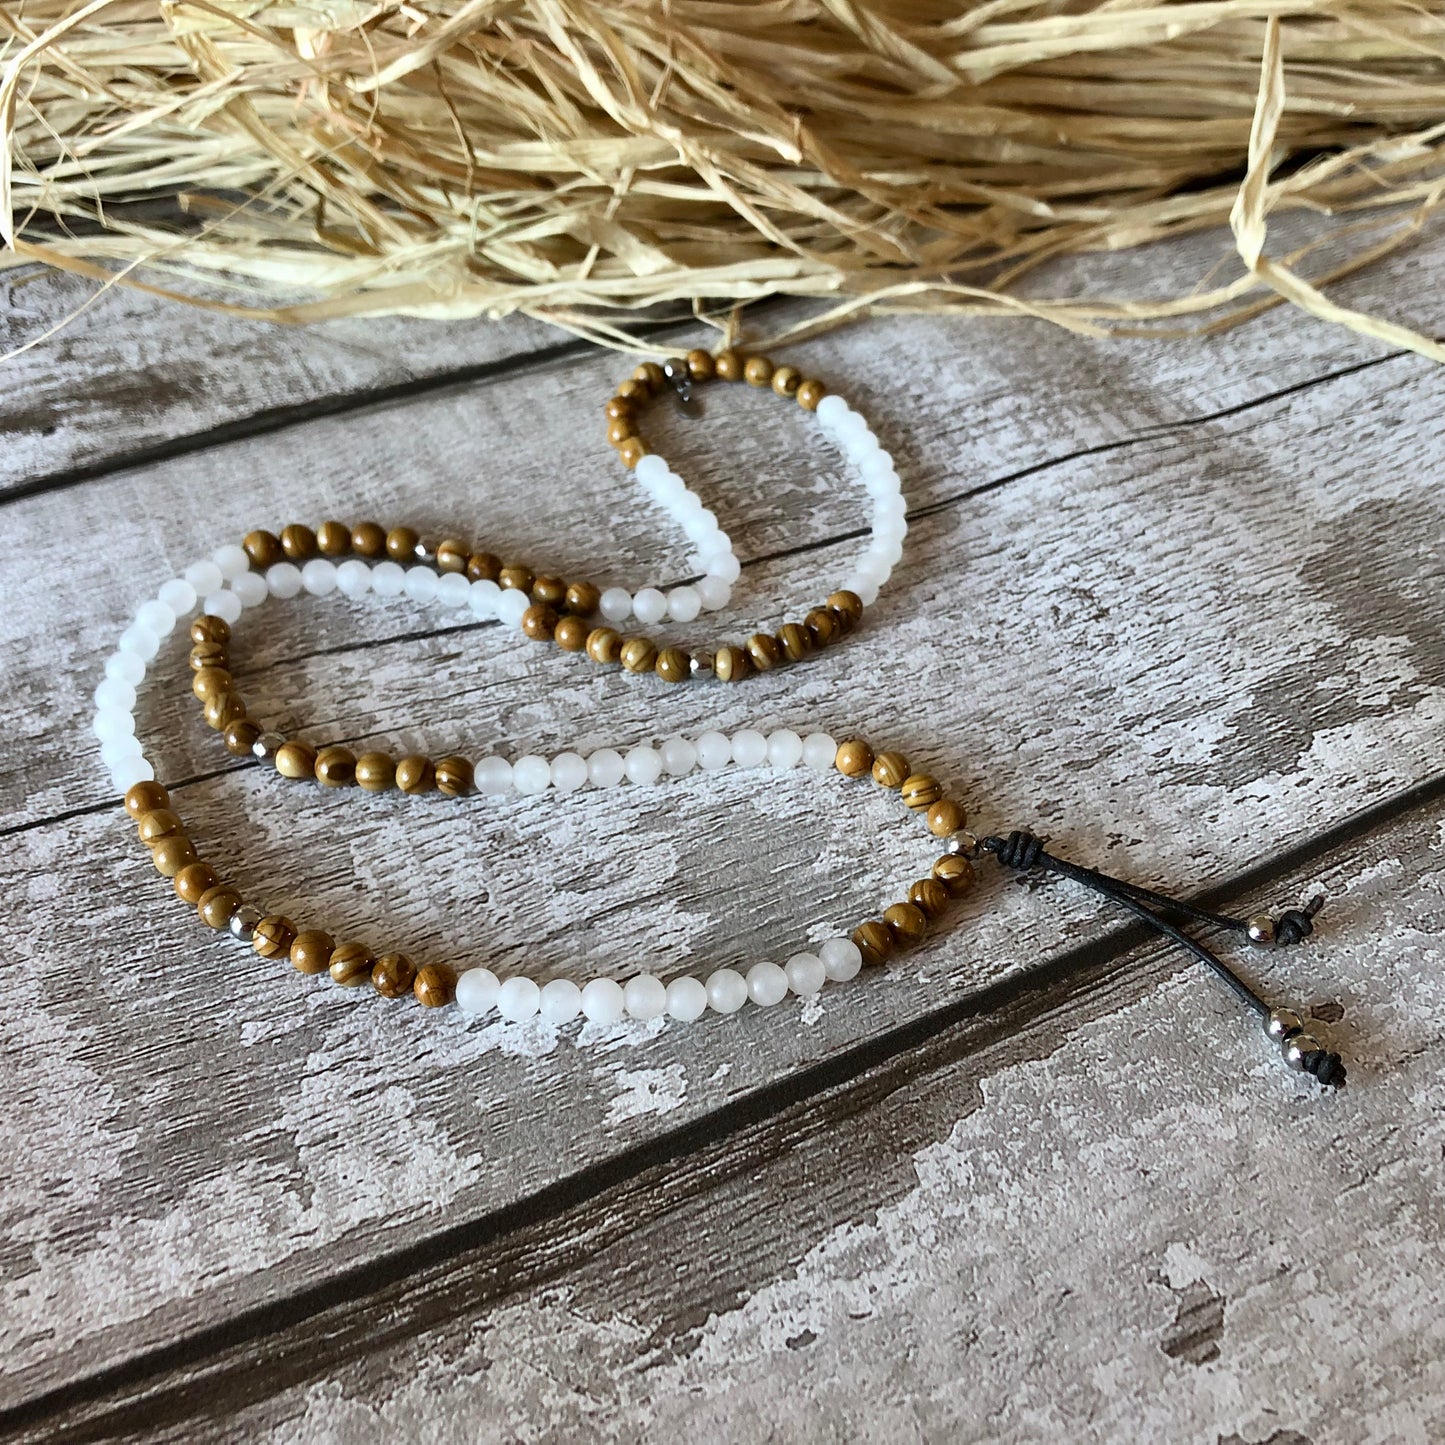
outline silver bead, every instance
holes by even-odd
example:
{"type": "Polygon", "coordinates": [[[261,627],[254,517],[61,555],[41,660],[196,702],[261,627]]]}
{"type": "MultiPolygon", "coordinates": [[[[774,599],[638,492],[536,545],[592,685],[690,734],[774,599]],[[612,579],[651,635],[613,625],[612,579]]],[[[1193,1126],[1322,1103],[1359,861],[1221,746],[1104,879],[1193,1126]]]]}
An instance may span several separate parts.
{"type": "Polygon", "coordinates": [[[943,852],[948,855],[965,857],[971,860],[976,859],[981,855],[977,836],[966,830],[958,830],[948,836],[943,845],[943,852]]]}
{"type": "Polygon", "coordinates": [[[1270,1013],[1264,1027],[1266,1034],[1272,1041],[1282,1044],[1285,1039],[1302,1031],[1303,1025],[1299,1016],[1289,1009],[1274,1009],[1270,1013]]]}
{"type": "Polygon", "coordinates": [[[251,905],[242,904],[231,916],[228,925],[230,934],[240,942],[248,944],[252,942],[255,929],[263,917],[261,910],[251,905]]]}
{"type": "Polygon", "coordinates": [[[713,654],[703,651],[692,654],[689,663],[690,674],[694,679],[713,672],[714,661],[713,654]]]}
{"type": "Polygon", "coordinates": [[[273,731],[267,731],[258,736],[252,746],[253,756],[264,761],[274,760],[278,751],[286,742],[284,735],[273,731]]]}
{"type": "Polygon", "coordinates": [[[665,377],[674,385],[691,380],[691,373],[685,358],[675,357],[665,360],[662,364],[662,369],[665,377]]]}
{"type": "Polygon", "coordinates": [[[1300,1032],[1287,1037],[1282,1047],[1284,1061],[1289,1068],[1296,1071],[1303,1071],[1305,1058],[1309,1053],[1319,1050],[1320,1044],[1314,1037],[1306,1033],[1300,1032]]]}
{"type": "Polygon", "coordinates": [[[1275,938],[1275,926],[1274,921],[1270,916],[1261,914],[1252,917],[1247,921],[1246,928],[1247,937],[1252,943],[1260,945],[1268,945],[1273,943],[1275,938]]]}
{"type": "Polygon", "coordinates": [[[435,564],[437,556],[436,546],[424,540],[419,540],[413,549],[416,562],[429,565],[435,564]]]}

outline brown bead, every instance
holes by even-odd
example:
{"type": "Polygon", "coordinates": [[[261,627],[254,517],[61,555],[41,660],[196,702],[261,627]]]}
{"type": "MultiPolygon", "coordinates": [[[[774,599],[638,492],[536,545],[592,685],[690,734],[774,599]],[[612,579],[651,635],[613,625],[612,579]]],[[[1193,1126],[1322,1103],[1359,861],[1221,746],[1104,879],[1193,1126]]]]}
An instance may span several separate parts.
{"type": "Polygon", "coordinates": [[[657,363],[649,361],[639,364],[633,374],[634,379],[646,385],[651,392],[655,393],[661,389],[666,382],[666,375],[662,367],[657,363]]]}
{"type": "Polygon", "coordinates": [[[818,405],[826,394],[826,389],[823,384],[815,379],[810,378],[801,381],[794,395],[797,402],[802,408],[808,411],[815,411],[818,405]]]}
{"type": "Polygon", "coordinates": [[[769,358],[756,355],[748,358],[744,366],[744,379],[751,386],[760,388],[768,386],[772,380],[775,367],[769,358]]]}
{"type": "Polygon", "coordinates": [[[801,373],[794,367],[785,365],[777,368],[772,375],[771,384],[773,391],[781,397],[789,398],[795,395],[803,379],[801,373]]]}
{"type": "Polygon", "coordinates": [[[419,533],[414,529],[409,527],[400,527],[389,530],[386,537],[386,553],[391,560],[401,563],[410,563],[416,561],[416,549],[420,539],[419,533]]]}
{"type": "Polygon", "coordinates": [[[779,630],[778,640],[788,660],[794,662],[802,661],[811,654],[813,649],[812,642],[807,630],[801,623],[787,623],[779,630]]]}
{"type": "Polygon", "coordinates": [[[929,920],[938,919],[946,909],[949,897],[946,887],[937,878],[930,878],[917,881],[910,886],[908,898],[910,903],[920,909],[929,920]]]}
{"type": "Polygon", "coordinates": [[[630,469],[635,468],[637,464],[647,453],[647,448],[639,437],[633,436],[623,443],[619,449],[619,456],[625,465],[630,469]]]}
{"type": "Polygon", "coordinates": [[[894,947],[893,938],[886,924],[876,920],[869,920],[860,925],[851,935],[852,940],[859,949],[865,966],[878,966],[886,962],[891,955],[894,947]]]}
{"type": "Polygon", "coordinates": [[[569,615],[559,619],[553,634],[553,641],[565,651],[574,652],[582,651],[586,646],[591,627],[589,621],[582,617],[569,615]]]}
{"type": "Polygon", "coordinates": [[[324,556],[331,557],[342,555],[350,550],[352,534],[350,528],[345,524],[332,519],[323,523],[317,531],[316,538],[318,551],[324,556]]]}
{"type": "Polygon", "coordinates": [[[852,632],[855,625],[854,620],[847,614],[825,606],[824,610],[832,621],[833,631],[833,640],[836,641],[852,632]]]}
{"type": "Polygon", "coordinates": [[[905,756],[900,753],[889,751],[876,756],[872,769],[872,777],[879,786],[891,789],[900,789],[910,772],[909,764],[905,756]]]}
{"type": "Polygon", "coordinates": [[[362,522],[354,527],[351,534],[351,550],[361,557],[374,559],[384,557],[387,549],[387,532],[376,522],[362,522]]]}
{"type": "Polygon", "coordinates": [[[152,861],[156,869],[162,876],[173,879],[183,867],[198,860],[193,844],[185,835],[181,834],[160,839],[151,850],[152,861]]]}
{"type": "Polygon", "coordinates": [[[530,569],[522,565],[508,565],[501,568],[496,580],[503,590],[515,590],[530,593],[534,580],[534,575],[530,569]]]}
{"type": "Polygon", "coordinates": [[[342,746],[328,746],[317,751],[313,774],[321,785],[332,788],[350,786],[356,782],[357,760],[352,751],[342,746]]]}
{"type": "Polygon", "coordinates": [[[746,644],[747,651],[754,667],[760,672],[767,671],[779,665],[783,658],[782,646],[776,638],[767,633],[756,633],[749,638],[746,644]]]}
{"type": "Polygon", "coordinates": [[[501,560],[494,554],[485,551],[472,553],[467,560],[466,575],[470,581],[488,580],[497,582],[501,569],[501,560]]]}
{"type": "Polygon", "coordinates": [[[189,630],[190,641],[194,644],[213,643],[223,647],[228,646],[231,636],[230,625],[221,617],[205,614],[196,618],[192,623],[189,630]]]}
{"type": "Polygon", "coordinates": [[[456,974],[448,965],[426,965],[417,971],[413,986],[415,997],[424,1007],[440,1007],[450,1002],[455,992],[456,974]]]}
{"type": "Polygon", "coordinates": [[[835,765],[840,773],[851,778],[861,777],[868,774],[874,763],[874,754],[868,743],[859,737],[843,741],[838,748],[835,758],[835,765]]]}
{"type": "Polygon", "coordinates": [[[189,664],[192,672],[199,672],[208,668],[213,669],[229,670],[229,650],[227,646],[212,642],[202,642],[192,646],[189,655],[189,664]]]}
{"type": "Polygon", "coordinates": [[[417,970],[412,961],[402,953],[391,953],[378,957],[371,971],[371,980],[376,992],[385,998],[396,998],[412,992],[417,970]]]}
{"type": "Polygon", "coordinates": [[[628,378],[618,385],[616,392],[616,397],[637,406],[644,404],[650,397],[651,393],[649,387],[633,378],[628,378]]]}
{"type": "Polygon", "coordinates": [[[363,791],[378,792],[389,790],[395,783],[395,763],[389,755],[378,752],[368,752],[357,758],[355,770],[356,783],[363,791]]]}
{"type": "Polygon", "coordinates": [[[356,987],[369,982],[376,959],[362,942],[348,941],[337,946],[332,952],[328,961],[328,970],[334,982],[344,987],[356,987]]]}
{"type": "Polygon", "coordinates": [[[260,725],[251,719],[243,717],[229,722],[223,731],[223,739],[228,752],[236,756],[245,757],[253,756],[253,748],[262,731],[260,725]]]}
{"type": "Polygon", "coordinates": [[[602,664],[616,664],[620,659],[622,644],[622,636],[613,628],[596,628],[589,632],[586,643],[587,654],[593,661],[602,664]]]}
{"type": "Polygon", "coordinates": [[[193,906],[197,905],[206,892],[218,885],[219,879],[212,866],[200,860],[183,866],[175,875],[173,881],[174,891],[180,900],[193,906]]]}
{"type": "Polygon", "coordinates": [[[861,598],[851,590],[841,589],[830,594],[826,600],[826,606],[832,610],[846,615],[855,623],[861,619],[864,610],[861,598]]]}
{"type": "Polygon", "coordinates": [[[230,672],[218,667],[204,667],[193,673],[192,688],[194,696],[203,701],[211,697],[227,693],[231,690],[232,680],[230,672]]]}
{"type": "Polygon", "coordinates": [[[294,562],[303,562],[313,557],[317,550],[317,535],[311,528],[302,524],[290,524],[284,528],[280,536],[281,547],[287,559],[294,562]]]}
{"type": "Polygon", "coordinates": [[[742,379],[744,366],[742,357],[736,352],[730,349],[724,349],[714,355],[714,371],[717,378],[726,382],[735,382],[742,379]]]}
{"type": "Polygon", "coordinates": [[[243,540],[242,545],[253,567],[257,570],[263,571],[283,560],[284,556],[280,539],[268,531],[258,529],[247,534],[243,540]]]}
{"type": "Polygon", "coordinates": [[[679,648],[667,648],[658,652],[655,664],[656,675],[665,682],[672,684],[681,683],[690,677],[690,658],[687,652],[679,648]]]}
{"type": "Polygon", "coordinates": [[[409,755],[397,761],[395,769],[395,784],[398,789],[407,795],[418,795],[433,791],[436,786],[435,766],[430,758],[418,755],[409,755]]]}
{"type": "Polygon", "coordinates": [[[974,879],[974,870],[971,863],[967,858],[957,855],[943,855],[933,865],[932,876],[944,886],[950,897],[959,898],[971,889],[974,879]]]}
{"type": "Polygon", "coordinates": [[[297,972],[307,975],[316,975],[327,971],[335,945],[331,935],[321,930],[306,930],[298,933],[292,942],[288,958],[297,972]]]}
{"type": "Polygon", "coordinates": [[[635,424],[631,418],[619,418],[609,422],[607,429],[607,439],[610,445],[619,448],[637,434],[635,424]]]}
{"type": "Polygon", "coordinates": [[[806,614],[803,624],[815,649],[825,648],[833,639],[837,630],[833,613],[828,608],[814,608],[806,614]]]}
{"type": "Polygon", "coordinates": [[[751,663],[748,653],[742,648],[731,645],[725,645],[717,649],[713,661],[713,671],[721,682],[738,682],[746,678],[751,670],[751,663]]]}
{"type": "Polygon", "coordinates": [[[442,573],[461,573],[465,571],[469,556],[469,547],[465,542],[452,538],[441,540],[436,549],[436,562],[437,570],[442,573]]]}
{"type": "Polygon", "coordinates": [[[554,635],[558,618],[555,609],[550,605],[533,603],[523,614],[521,621],[522,632],[529,638],[535,641],[550,641],[554,635]]]}
{"type": "Polygon", "coordinates": [[[438,791],[449,798],[470,795],[474,786],[474,770],[470,760],[458,755],[450,755],[438,760],[435,765],[435,785],[438,791]]]}
{"type": "Polygon", "coordinates": [[[902,800],[906,806],[913,810],[927,809],[942,797],[942,787],[934,777],[924,773],[910,775],[904,780],[900,790],[902,800]]]}
{"type": "Polygon", "coordinates": [[[713,379],[716,370],[713,356],[704,349],[698,348],[687,352],[685,359],[690,377],[697,382],[713,379]]]}
{"type": "Polygon", "coordinates": [[[892,905],[884,911],[883,920],[898,947],[905,947],[915,944],[923,939],[927,931],[927,917],[917,905],[905,902],[892,905]]]}
{"type": "Polygon", "coordinates": [[[196,905],[198,916],[205,925],[218,931],[226,928],[232,915],[241,905],[241,897],[235,890],[227,885],[218,885],[210,888],[202,894],[196,905]]]}
{"type": "Polygon", "coordinates": [[[635,403],[630,399],[619,396],[614,396],[606,403],[605,414],[608,420],[629,419],[635,415],[636,409],[635,403]]]}
{"type": "Polygon", "coordinates": [[[926,816],[926,825],[931,833],[939,837],[945,837],[963,828],[966,822],[965,810],[957,803],[945,797],[940,799],[929,807],[926,816]]]}
{"type": "Polygon", "coordinates": [[[311,780],[315,778],[317,754],[313,748],[299,741],[288,741],[279,748],[274,761],[277,772],[283,776],[295,780],[311,780]]]}
{"type": "Polygon", "coordinates": [[[590,582],[580,581],[568,584],[563,600],[564,607],[567,613],[585,617],[595,613],[600,603],[600,590],[590,582]]]}
{"type": "Polygon", "coordinates": [[[530,590],[534,602],[560,608],[567,594],[567,585],[564,579],[550,576],[540,576],[535,579],[530,590]]]}
{"type": "Polygon", "coordinates": [[[124,794],[124,806],[131,818],[137,820],[146,813],[169,806],[168,794],[162,785],[152,780],[134,783],[124,794]]]}
{"type": "Polygon", "coordinates": [[[143,815],[137,820],[139,841],[152,848],[165,837],[184,836],[184,829],[181,820],[174,811],[167,808],[153,810],[143,815]]]}
{"type": "Polygon", "coordinates": [[[654,643],[647,638],[634,636],[627,639],[622,645],[619,657],[624,668],[631,673],[640,674],[653,671],[657,661],[658,651],[654,643]]]}
{"type": "Polygon", "coordinates": [[[269,915],[256,924],[252,939],[253,950],[262,958],[273,959],[288,956],[297,931],[291,920],[282,915],[269,915]]]}
{"type": "Polygon", "coordinates": [[[208,725],[217,731],[221,731],[230,723],[246,715],[244,703],[240,697],[232,692],[211,695],[206,699],[204,707],[204,717],[208,725]]]}

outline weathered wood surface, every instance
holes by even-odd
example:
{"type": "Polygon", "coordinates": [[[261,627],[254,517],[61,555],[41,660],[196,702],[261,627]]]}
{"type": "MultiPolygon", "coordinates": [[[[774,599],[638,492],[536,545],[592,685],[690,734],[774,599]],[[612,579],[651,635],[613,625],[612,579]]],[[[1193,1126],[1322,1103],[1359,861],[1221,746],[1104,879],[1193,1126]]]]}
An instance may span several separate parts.
{"type": "MultiPolygon", "coordinates": [[[[47,1409],[164,1379],[168,1347],[186,1360],[174,1387],[181,1435],[199,1408],[189,1378],[227,1340],[286,1327],[335,1297],[386,1290],[400,1260],[444,1269],[471,1242],[522,1250],[535,1200],[597,1199],[585,1225],[559,1214],[545,1248],[559,1280],[596,1238],[627,1231],[625,1201],[662,1165],[708,1173],[707,1138],[737,1138],[741,1172],[772,1167],[747,1151],[747,1121],[828,1103],[807,1181],[848,1207],[749,1232],[756,1201],[699,1197],[676,1228],[736,1268],[729,1305],[637,1334],[614,1293],[597,1323],[617,1353],[667,1337],[680,1374],[655,1381],[677,1420],[712,1429],[722,1406],[681,1370],[711,1311],[730,1319],[758,1297],[756,1360],[784,1359],[842,1414],[902,1396],[849,1386],[835,1356],[780,1345],[766,1313],[810,1248],[898,1193],[858,1205],[880,1164],[852,1151],[849,1115],[868,1107],[870,1067],[966,1026],[980,989],[1084,944],[1137,1010],[1112,1017],[1109,987],[1067,991],[1067,1006],[1115,1040],[1059,1140],[1050,1013],[1022,1007],[961,1077],[939,1066],[935,1122],[898,1142],[879,1130],[890,1178],[957,1129],[1012,1137],[974,1104],[978,1090],[1014,1088],[1017,1131],[1032,1097],[1055,1111],[1031,1126],[1048,1158],[1074,1156],[1093,1193],[1160,1167],[1157,1126],[1188,1087],[1188,1121],[1214,1141],[1224,1119],[1257,1165],[1293,1085],[1262,1063],[1242,1096],[1227,1063],[1164,1088],[1179,1037],[1141,1045],[1136,1020],[1160,974],[1111,970],[1124,947],[1078,899],[991,885],[906,967],[795,1010],[580,1050],[539,1025],[518,1035],[336,995],[201,937],[148,872],[94,774],[85,714],[97,660],[149,581],[247,526],[336,513],[463,523],[558,569],[632,581],[680,571],[683,549],[635,503],[630,481],[592,438],[616,359],[567,356],[163,462],[13,499],[6,507],[0,637],[8,694],[3,792],[13,838],[0,879],[6,1013],[26,1020],[7,1042],[2,1399],[44,1435],[47,1409]],[[555,435],[576,428],[583,439],[559,460],[555,435]]],[[[253,704],[322,738],[541,749],[747,723],[812,722],[897,743],[964,786],[988,821],[1038,821],[1078,855],[1181,886],[1219,885],[1439,776],[1445,705],[1437,371],[1274,318],[1208,345],[1104,345],[1022,328],[881,324],[809,347],[808,361],[864,402],[905,464],[912,546],[871,626],[817,665],[736,689],[662,696],[500,634],[376,605],[299,602],[243,633],[241,669],[253,704]]],[[[199,724],[174,655],[143,715],[196,834],[273,904],[428,953],[578,971],[777,954],[886,903],[932,856],[917,829],[841,781],[734,779],[546,803],[449,807],[317,796],[233,765],[199,724]],[[633,867],[604,869],[597,839],[626,834],[633,867]]],[[[806,450],[804,424],[767,398],[729,391],[706,422],[669,438],[749,560],[734,626],[777,622],[840,573],[863,515],[857,494],[806,450]]],[[[1281,961],[1279,977],[1308,1002],[1355,997],[1387,969],[1430,968],[1344,911],[1324,945],[1281,961]]],[[[979,1192],[963,1241],[993,1260],[1004,1333],[1038,1323],[1007,1281],[1063,1279],[1015,1247],[1004,1199],[1036,1230],[1049,1200],[1018,1175],[1007,1193],[979,1192]]],[[[404,1398],[373,1362],[346,1384],[278,1377],[256,1425],[365,1438],[368,1388],[404,1398]]],[[[1351,1041],[1366,1087],[1336,1103],[1293,1106],[1337,1149],[1342,1108],[1383,1129],[1396,1057],[1372,1020],[1351,1041]]],[[[961,1341],[912,1354],[920,1434],[942,1428],[970,1394],[961,1341]]],[[[573,1401],[493,1381],[513,1427],[565,1433],[606,1390],[590,1376],[573,1401]]],[[[1179,982],[1206,1037],[1259,1062],[1257,1045],[1231,1008],[1193,976],[1179,982]]],[[[1202,1195],[1235,1195],[1240,1155],[1183,1142],[1202,1195]]],[[[1077,1291],[1103,1292],[1119,1233],[1066,1248],[1077,1291]]],[[[540,1284],[499,1318],[520,1337],[558,1303],[540,1284]]],[[[491,1287],[447,1327],[454,1342],[488,1334],[491,1287]]],[[[655,1372],[617,1364],[612,1388],[639,1410],[655,1372]]],[[[1276,1232],[1294,1229],[1288,1170],[1263,1198],[1276,1232]]],[[[1347,851],[1320,865],[1334,891],[1371,874],[1347,851]]],[[[780,1415],[761,1391],[734,1402],[734,1429],[780,1415]]],[[[1404,891],[1430,886],[1421,853],[1399,846],[1404,891]]],[[[1399,1007],[1422,1029],[1433,1011],[1423,982],[1399,1007]]],[[[939,1270],[983,1270],[945,1238],[939,1270]]],[[[1238,1336],[1257,1352],[1273,1343],[1261,1321],[1238,1336]]],[[[879,1339],[910,1340],[901,1304],[879,1339]]],[[[998,1432],[1027,1436],[1032,1418],[998,1416],[998,1432]]],[[[1147,1392],[1147,1357],[1116,1393],[1147,1392]]],[[[1375,1218],[1416,1201],[1399,1182],[1375,1218]]],[[[1146,1326],[1115,1300],[1130,1340],[1146,1326]]]]}

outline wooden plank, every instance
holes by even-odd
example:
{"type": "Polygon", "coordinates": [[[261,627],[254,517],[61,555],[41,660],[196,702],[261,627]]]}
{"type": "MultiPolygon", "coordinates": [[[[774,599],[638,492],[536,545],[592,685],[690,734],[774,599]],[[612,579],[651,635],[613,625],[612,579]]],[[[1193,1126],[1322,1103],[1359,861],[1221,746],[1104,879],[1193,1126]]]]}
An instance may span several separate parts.
{"type": "MultiPolygon", "coordinates": [[[[99,559],[80,572],[91,589],[79,608],[24,584],[80,559],[122,557],[135,576],[184,562],[195,541],[337,502],[429,523],[456,516],[458,502],[435,495],[482,428],[513,486],[491,477],[464,489],[488,525],[520,554],[637,581],[658,554],[626,478],[535,429],[537,381],[505,377],[485,401],[446,396],[314,425],[302,461],[289,449],[221,448],[204,489],[178,463],[11,507],[6,648],[43,634],[45,653],[28,649],[11,672],[12,697],[43,700],[12,724],[7,804],[25,821],[0,883],[4,927],[18,965],[0,976],[12,1008],[30,1012],[8,1122],[20,1162],[0,1187],[9,1323],[4,1399],[14,1402],[523,1198],[1093,935],[1090,909],[1043,910],[1023,890],[991,888],[907,967],[799,1012],[663,1034],[640,1052],[612,1043],[576,1051],[540,1027],[519,1035],[362,1003],[204,941],[155,886],[74,743],[91,678],[128,576],[100,575],[99,559]],[[82,943],[58,919],[76,896],[87,909],[82,943]]],[[[981,493],[959,482],[984,423],[960,403],[944,330],[899,322],[817,347],[820,371],[856,380],[887,436],[904,439],[910,500],[920,518],[896,586],[874,622],[840,650],[794,674],[662,700],[490,630],[387,641],[407,625],[379,608],[315,624],[299,604],[245,643],[248,696],[320,735],[585,747],[639,733],[817,718],[839,732],[857,727],[935,764],[992,822],[1035,820],[1080,856],[1186,886],[1224,876],[1437,769],[1444,660],[1438,539],[1442,504],[1429,467],[1444,382],[1423,363],[1390,361],[1216,419],[1152,432],[981,493]],[[918,394],[902,397],[891,379],[913,364],[918,394]]],[[[872,913],[932,855],[875,795],[859,809],[803,779],[721,782],[502,808],[398,807],[289,789],[255,771],[203,777],[217,766],[213,740],[170,693],[146,706],[167,776],[196,778],[179,792],[196,834],[247,887],[294,914],[406,941],[422,956],[500,958],[584,971],[694,955],[710,965],[872,913]],[[627,836],[630,867],[598,874],[595,839],[627,836]]],[[[752,564],[739,616],[778,621],[788,605],[819,595],[856,543],[857,496],[828,473],[802,487],[778,439],[801,450],[801,423],[756,394],[731,394],[696,444],[731,442],[697,467],[752,564]]],[[[586,360],[548,375],[557,414],[595,416],[601,363],[586,360]]],[[[1148,405],[1144,380],[1121,382],[1128,408],[1148,405]]]]}

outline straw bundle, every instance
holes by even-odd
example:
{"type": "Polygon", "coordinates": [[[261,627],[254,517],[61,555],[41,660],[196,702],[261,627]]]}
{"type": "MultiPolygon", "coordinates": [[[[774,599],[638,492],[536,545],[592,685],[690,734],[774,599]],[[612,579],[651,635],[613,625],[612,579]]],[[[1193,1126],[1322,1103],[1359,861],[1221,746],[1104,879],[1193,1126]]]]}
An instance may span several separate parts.
{"type": "Polygon", "coordinates": [[[0,227],[9,266],[33,260],[182,296],[196,276],[209,278],[206,304],[285,321],[394,311],[445,317],[522,311],[620,345],[639,311],[787,294],[825,301],[793,334],[880,309],[1036,314],[1081,330],[1222,325],[1280,298],[1445,360],[1436,344],[1402,328],[1333,307],[1318,288],[1322,234],[1334,241],[1324,281],[1401,243],[1438,204],[1445,181],[1445,4],[1430,0],[988,0],[284,0],[17,0],[0,8],[0,227]],[[1132,246],[1228,221],[1233,225],[1238,273],[1168,299],[1040,297],[1023,279],[1050,257],[1132,246]],[[1270,255],[1266,221],[1283,211],[1323,218],[1293,255],[1270,255]]]}

